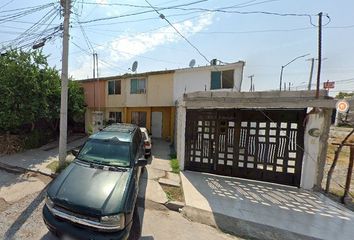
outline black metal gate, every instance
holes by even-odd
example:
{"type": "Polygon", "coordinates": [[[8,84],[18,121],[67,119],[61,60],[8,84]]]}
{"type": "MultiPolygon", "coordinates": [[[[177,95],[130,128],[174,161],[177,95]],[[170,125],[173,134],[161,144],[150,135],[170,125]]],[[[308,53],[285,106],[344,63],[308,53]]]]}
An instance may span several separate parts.
{"type": "Polygon", "coordinates": [[[265,181],[296,186],[300,185],[303,152],[304,130],[303,124],[306,113],[305,109],[287,110],[259,110],[225,109],[197,110],[187,110],[186,122],[185,147],[185,169],[190,170],[265,181]]]}

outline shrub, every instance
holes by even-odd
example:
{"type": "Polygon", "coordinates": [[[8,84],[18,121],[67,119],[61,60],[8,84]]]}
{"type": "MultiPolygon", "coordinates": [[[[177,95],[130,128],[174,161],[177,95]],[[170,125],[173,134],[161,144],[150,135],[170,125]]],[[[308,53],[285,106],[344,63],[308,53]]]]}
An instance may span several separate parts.
{"type": "Polygon", "coordinates": [[[174,173],[179,173],[180,171],[179,163],[177,159],[175,158],[170,160],[172,161],[170,162],[173,174],[174,173]]]}

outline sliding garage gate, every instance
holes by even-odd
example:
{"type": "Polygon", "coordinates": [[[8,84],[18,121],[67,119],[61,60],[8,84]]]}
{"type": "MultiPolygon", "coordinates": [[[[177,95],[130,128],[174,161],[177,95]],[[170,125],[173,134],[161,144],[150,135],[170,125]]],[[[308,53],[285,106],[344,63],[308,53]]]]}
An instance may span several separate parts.
{"type": "Polygon", "coordinates": [[[303,152],[304,136],[304,120],[306,113],[305,109],[287,110],[258,110],[224,109],[198,110],[187,109],[185,139],[185,169],[190,170],[251,179],[271,182],[295,186],[300,185],[303,152]]]}

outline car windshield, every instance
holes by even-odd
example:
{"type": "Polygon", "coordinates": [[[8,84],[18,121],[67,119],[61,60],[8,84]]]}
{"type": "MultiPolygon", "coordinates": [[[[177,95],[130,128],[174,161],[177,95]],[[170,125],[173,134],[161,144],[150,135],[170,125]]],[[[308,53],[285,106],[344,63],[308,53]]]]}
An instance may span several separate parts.
{"type": "Polygon", "coordinates": [[[81,150],[77,158],[84,161],[103,164],[108,165],[126,167],[130,166],[130,147],[129,143],[112,140],[104,140],[92,139],[87,141],[81,150]]]}

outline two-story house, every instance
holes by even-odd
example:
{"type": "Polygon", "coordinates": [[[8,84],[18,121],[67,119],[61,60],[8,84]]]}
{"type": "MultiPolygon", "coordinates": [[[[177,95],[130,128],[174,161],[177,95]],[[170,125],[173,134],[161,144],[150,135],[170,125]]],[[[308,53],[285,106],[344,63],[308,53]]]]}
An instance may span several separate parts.
{"type": "Polygon", "coordinates": [[[119,122],[134,123],[140,126],[145,127],[152,133],[153,137],[168,139],[173,139],[175,122],[175,101],[188,92],[224,89],[230,89],[230,91],[240,91],[242,80],[244,62],[241,61],[231,64],[206,66],[162,71],[157,71],[100,78],[99,80],[95,79],[91,79],[79,80],[85,91],[85,98],[87,106],[86,116],[85,120],[86,130],[93,127],[98,121],[96,116],[99,112],[105,122],[119,122]]]}

